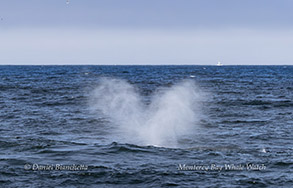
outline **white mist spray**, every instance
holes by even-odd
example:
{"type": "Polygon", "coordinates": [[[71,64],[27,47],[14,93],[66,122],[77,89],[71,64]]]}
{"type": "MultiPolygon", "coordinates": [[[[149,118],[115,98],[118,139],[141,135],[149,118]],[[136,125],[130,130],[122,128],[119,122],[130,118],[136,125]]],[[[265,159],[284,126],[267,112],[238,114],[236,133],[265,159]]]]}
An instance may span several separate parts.
{"type": "Polygon", "coordinates": [[[183,136],[188,134],[193,131],[196,127],[199,116],[199,109],[200,93],[193,82],[189,80],[184,81],[170,88],[161,88],[152,97],[152,102],[148,105],[142,102],[142,98],[132,85],[123,80],[105,78],[101,80],[99,85],[94,91],[91,98],[91,106],[112,120],[115,125],[113,131],[112,140],[116,141],[118,137],[128,143],[172,147],[176,147],[178,140],[183,136]]]}

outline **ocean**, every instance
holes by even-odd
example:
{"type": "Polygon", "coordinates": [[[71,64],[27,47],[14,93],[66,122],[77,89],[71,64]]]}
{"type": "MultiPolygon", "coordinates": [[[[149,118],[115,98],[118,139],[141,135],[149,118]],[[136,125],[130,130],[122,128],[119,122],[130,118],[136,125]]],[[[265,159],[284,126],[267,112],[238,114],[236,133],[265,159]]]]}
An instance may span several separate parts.
{"type": "Polygon", "coordinates": [[[0,66],[0,187],[158,187],[293,187],[293,66],[92,66],[0,66]]]}

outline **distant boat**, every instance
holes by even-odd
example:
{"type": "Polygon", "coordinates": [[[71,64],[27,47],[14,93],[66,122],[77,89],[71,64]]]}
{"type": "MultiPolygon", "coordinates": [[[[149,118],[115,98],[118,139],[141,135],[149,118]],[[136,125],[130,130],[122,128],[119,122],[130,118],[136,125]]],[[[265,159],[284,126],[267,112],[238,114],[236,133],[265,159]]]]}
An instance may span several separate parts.
{"type": "Polygon", "coordinates": [[[219,63],[218,61],[217,66],[223,66],[223,65],[220,61],[219,63]]]}

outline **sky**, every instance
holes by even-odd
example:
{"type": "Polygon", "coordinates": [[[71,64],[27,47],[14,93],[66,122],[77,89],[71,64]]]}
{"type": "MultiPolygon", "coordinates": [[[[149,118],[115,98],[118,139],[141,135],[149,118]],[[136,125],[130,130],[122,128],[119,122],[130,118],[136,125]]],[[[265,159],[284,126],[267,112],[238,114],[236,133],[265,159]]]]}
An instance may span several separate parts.
{"type": "Polygon", "coordinates": [[[30,64],[40,65],[63,64],[95,64],[112,65],[129,64],[158,65],[164,64],[195,65],[215,65],[219,60],[225,65],[293,65],[293,0],[155,0],[70,0],[68,5],[65,0],[0,0],[0,64],[17,64],[21,65],[30,64]]]}

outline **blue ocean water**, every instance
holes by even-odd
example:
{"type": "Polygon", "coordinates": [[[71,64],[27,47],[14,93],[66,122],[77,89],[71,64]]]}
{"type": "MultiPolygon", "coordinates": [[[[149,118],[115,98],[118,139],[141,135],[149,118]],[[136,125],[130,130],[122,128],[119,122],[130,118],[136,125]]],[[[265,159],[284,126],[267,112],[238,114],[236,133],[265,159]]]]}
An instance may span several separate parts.
{"type": "Polygon", "coordinates": [[[187,187],[293,187],[293,66],[0,66],[0,187],[166,187],[170,186],[187,187]]]}

